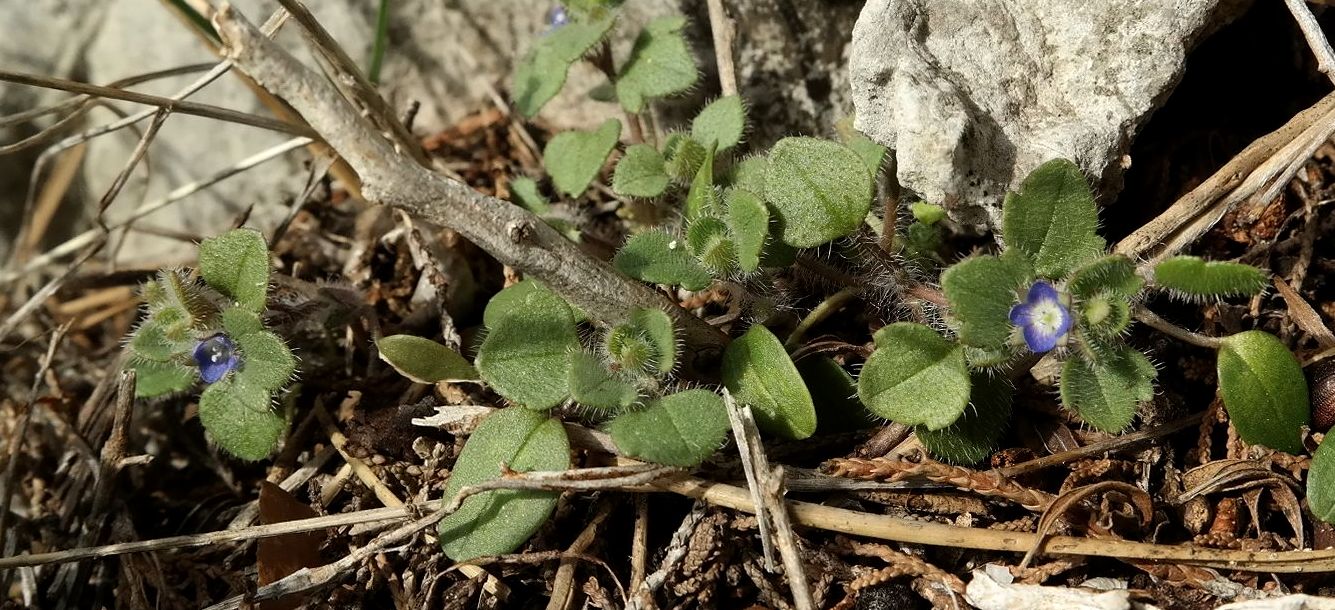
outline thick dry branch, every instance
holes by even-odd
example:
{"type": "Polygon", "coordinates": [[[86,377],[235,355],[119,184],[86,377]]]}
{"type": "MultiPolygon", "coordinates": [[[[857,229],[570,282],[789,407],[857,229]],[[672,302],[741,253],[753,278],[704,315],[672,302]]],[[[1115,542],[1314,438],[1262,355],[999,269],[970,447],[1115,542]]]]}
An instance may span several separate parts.
{"type": "MultiPolygon", "coordinates": [[[[456,231],[503,262],[538,279],[595,318],[613,324],[626,321],[633,307],[653,307],[671,314],[689,346],[699,356],[713,357],[727,340],[724,334],[692,315],[649,286],[621,275],[607,263],[589,256],[541,220],[521,208],[477,192],[467,186],[431,172],[394,147],[363,120],[333,86],[261,34],[230,6],[224,6],[215,16],[215,26],[228,46],[228,56],[240,69],[264,87],[293,106],[362,177],[364,194],[371,200],[399,208],[456,231]]],[[[699,374],[690,358],[687,374],[699,374]]]]}

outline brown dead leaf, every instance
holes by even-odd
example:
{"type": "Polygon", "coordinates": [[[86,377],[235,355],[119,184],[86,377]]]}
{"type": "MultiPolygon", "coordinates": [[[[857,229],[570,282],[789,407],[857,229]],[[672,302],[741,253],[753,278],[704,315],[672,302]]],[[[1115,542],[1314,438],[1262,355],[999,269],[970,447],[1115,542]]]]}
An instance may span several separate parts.
{"type": "MultiPolygon", "coordinates": [[[[303,568],[311,568],[321,566],[320,546],[325,540],[324,531],[288,534],[260,539],[257,544],[257,567],[261,586],[277,581],[303,568]]],[[[317,513],[277,485],[264,480],[260,486],[259,503],[260,523],[266,525],[315,517],[317,513]]],[[[289,596],[282,598],[264,601],[258,606],[263,610],[285,610],[298,608],[304,600],[302,596],[289,596]]]]}

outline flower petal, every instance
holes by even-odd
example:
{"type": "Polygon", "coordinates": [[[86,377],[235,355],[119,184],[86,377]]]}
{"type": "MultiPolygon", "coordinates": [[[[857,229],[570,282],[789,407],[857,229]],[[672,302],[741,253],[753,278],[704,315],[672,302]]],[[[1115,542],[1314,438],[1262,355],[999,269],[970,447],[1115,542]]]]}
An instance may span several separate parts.
{"type": "Polygon", "coordinates": [[[219,334],[200,341],[196,346],[193,352],[193,357],[200,372],[201,379],[206,383],[210,384],[219,381],[229,372],[235,369],[240,362],[240,358],[235,349],[235,345],[227,336],[219,334]]]}
{"type": "Polygon", "coordinates": [[[1039,280],[1034,283],[1030,288],[1026,297],[1026,303],[1033,304],[1043,301],[1060,301],[1059,294],[1053,285],[1045,281],[1039,280]]]}
{"type": "Polygon", "coordinates": [[[1045,353],[1055,348],[1059,340],[1065,333],[1046,333],[1038,324],[1029,324],[1022,327],[1025,341],[1030,350],[1035,353],[1045,353]]]}
{"type": "Polygon", "coordinates": [[[1020,303],[1013,306],[1009,313],[1009,318],[1012,324],[1019,326],[1023,326],[1030,323],[1032,309],[1032,305],[1028,303],[1020,303]]]}

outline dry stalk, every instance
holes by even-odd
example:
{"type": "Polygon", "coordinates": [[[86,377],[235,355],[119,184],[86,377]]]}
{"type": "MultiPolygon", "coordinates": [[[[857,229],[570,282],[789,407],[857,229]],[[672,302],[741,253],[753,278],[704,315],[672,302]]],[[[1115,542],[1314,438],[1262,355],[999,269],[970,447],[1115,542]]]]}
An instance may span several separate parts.
{"type": "Polygon", "coordinates": [[[885,545],[865,543],[847,539],[846,543],[849,550],[857,555],[880,558],[890,566],[886,569],[894,571],[892,575],[885,575],[880,572],[855,579],[850,588],[856,590],[869,585],[856,586],[859,580],[874,580],[878,583],[899,576],[923,577],[941,584],[957,594],[962,595],[966,587],[960,578],[941,569],[919,557],[895,550],[885,545]]]}
{"type": "Polygon", "coordinates": [[[1016,503],[1029,510],[1041,511],[1051,503],[1054,496],[1045,492],[1025,487],[994,471],[980,472],[961,467],[935,462],[918,463],[880,458],[839,458],[826,463],[826,469],[835,476],[892,481],[920,478],[988,496],[1002,498],[1016,503]]]}

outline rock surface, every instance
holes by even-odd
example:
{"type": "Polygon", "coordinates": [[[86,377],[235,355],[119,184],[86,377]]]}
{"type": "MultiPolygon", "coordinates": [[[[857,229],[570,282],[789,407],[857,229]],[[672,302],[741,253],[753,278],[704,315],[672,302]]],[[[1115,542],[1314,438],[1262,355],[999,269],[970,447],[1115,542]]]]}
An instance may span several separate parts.
{"type": "Polygon", "coordinates": [[[1203,38],[1238,15],[1248,2],[1241,0],[1200,0],[1173,2],[1154,0],[868,0],[854,28],[849,67],[857,129],[894,150],[899,183],[929,201],[945,204],[957,220],[973,225],[995,221],[1004,194],[1040,163],[1059,156],[1074,160],[1098,186],[1104,199],[1119,191],[1131,139],[1181,78],[1187,53],[1203,38]]]}

